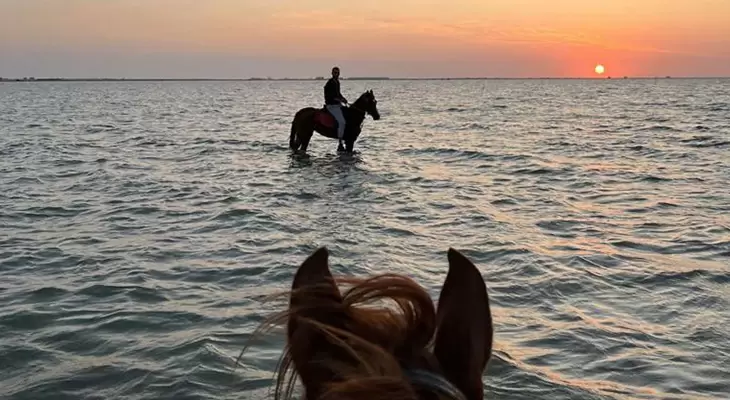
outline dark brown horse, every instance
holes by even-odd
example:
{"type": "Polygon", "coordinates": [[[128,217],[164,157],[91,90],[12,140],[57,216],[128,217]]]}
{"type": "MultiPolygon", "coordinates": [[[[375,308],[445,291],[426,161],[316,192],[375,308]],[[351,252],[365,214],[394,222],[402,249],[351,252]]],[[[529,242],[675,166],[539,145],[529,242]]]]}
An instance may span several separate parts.
{"type": "Polygon", "coordinates": [[[329,269],[327,249],[321,248],[306,259],[295,274],[288,310],[270,320],[268,324],[287,323],[287,346],[278,370],[275,399],[291,399],[293,392],[294,376],[298,376],[304,385],[306,400],[433,400],[437,399],[470,400],[483,400],[482,375],[492,352],[493,327],[486,285],[478,269],[465,257],[453,248],[448,251],[449,270],[436,308],[428,293],[410,278],[394,274],[387,274],[365,279],[342,278],[335,281],[329,269]],[[352,285],[344,294],[338,287],[338,282],[352,285]],[[391,303],[391,307],[383,307],[383,301],[391,303]]]}
{"type": "MultiPolygon", "coordinates": [[[[337,139],[337,122],[331,114],[324,108],[317,109],[313,107],[305,107],[296,113],[292,122],[289,141],[290,150],[306,153],[310,141],[315,131],[328,138],[337,139]]],[[[370,90],[361,95],[355,102],[348,107],[342,107],[343,115],[346,121],[346,125],[343,139],[345,148],[339,140],[338,151],[345,151],[352,153],[355,142],[359,136],[366,114],[371,115],[374,120],[379,120],[380,116],[377,106],[377,101],[371,89],[370,90]]]]}

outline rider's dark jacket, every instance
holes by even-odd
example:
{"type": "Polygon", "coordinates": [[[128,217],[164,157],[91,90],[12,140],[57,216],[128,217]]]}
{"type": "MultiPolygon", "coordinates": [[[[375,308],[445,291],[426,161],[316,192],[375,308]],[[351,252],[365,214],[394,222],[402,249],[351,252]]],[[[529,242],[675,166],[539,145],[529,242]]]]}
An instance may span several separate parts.
{"type": "Polygon", "coordinates": [[[340,84],[338,79],[330,78],[324,86],[324,90],[325,104],[330,105],[337,104],[341,104],[340,99],[344,99],[340,91],[340,84]]]}

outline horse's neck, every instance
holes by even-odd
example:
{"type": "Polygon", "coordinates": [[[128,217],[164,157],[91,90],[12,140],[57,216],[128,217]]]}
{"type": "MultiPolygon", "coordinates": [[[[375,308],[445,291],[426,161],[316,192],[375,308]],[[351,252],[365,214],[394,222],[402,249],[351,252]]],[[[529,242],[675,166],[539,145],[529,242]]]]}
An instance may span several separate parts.
{"type": "Polygon", "coordinates": [[[360,111],[363,109],[356,103],[354,103],[348,110],[353,123],[360,124],[364,121],[366,115],[365,111],[360,111]]]}

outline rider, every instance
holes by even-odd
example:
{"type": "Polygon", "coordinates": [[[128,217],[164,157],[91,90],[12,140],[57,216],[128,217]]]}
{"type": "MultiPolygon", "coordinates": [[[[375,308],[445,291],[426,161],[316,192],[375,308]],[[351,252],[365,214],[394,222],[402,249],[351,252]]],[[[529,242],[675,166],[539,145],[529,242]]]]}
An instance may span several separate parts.
{"type": "Polygon", "coordinates": [[[340,91],[340,85],[339,78],[340,72],[339,67],[336,66],[332,68],[332,78],[329,79],[324,87],[325,104],[327,109],[334,117],[338,122],[338,139],[342,140],[344,135],[345,127],[345,119],[342,110],[342,105],[348,103],[340,91]]]}

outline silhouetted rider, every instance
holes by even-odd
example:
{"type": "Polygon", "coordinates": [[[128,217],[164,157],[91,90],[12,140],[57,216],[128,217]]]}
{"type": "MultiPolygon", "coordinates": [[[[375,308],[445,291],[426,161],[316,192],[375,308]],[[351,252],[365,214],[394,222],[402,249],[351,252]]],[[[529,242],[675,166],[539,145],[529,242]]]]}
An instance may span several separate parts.
{"type": "Polygon", "coordinates": [[[334,117],[338,122],[338,130],[337,134],[339,139],[342,140],[344,134],[346,122],[342,110],[342,105],[348,103],[340,91],[340,83],[339,78],[340,72],[339,67],[334,67],[332,70],[332,77],[327,82],[324,87],[325,104],[327,109],[334,117]]]}

